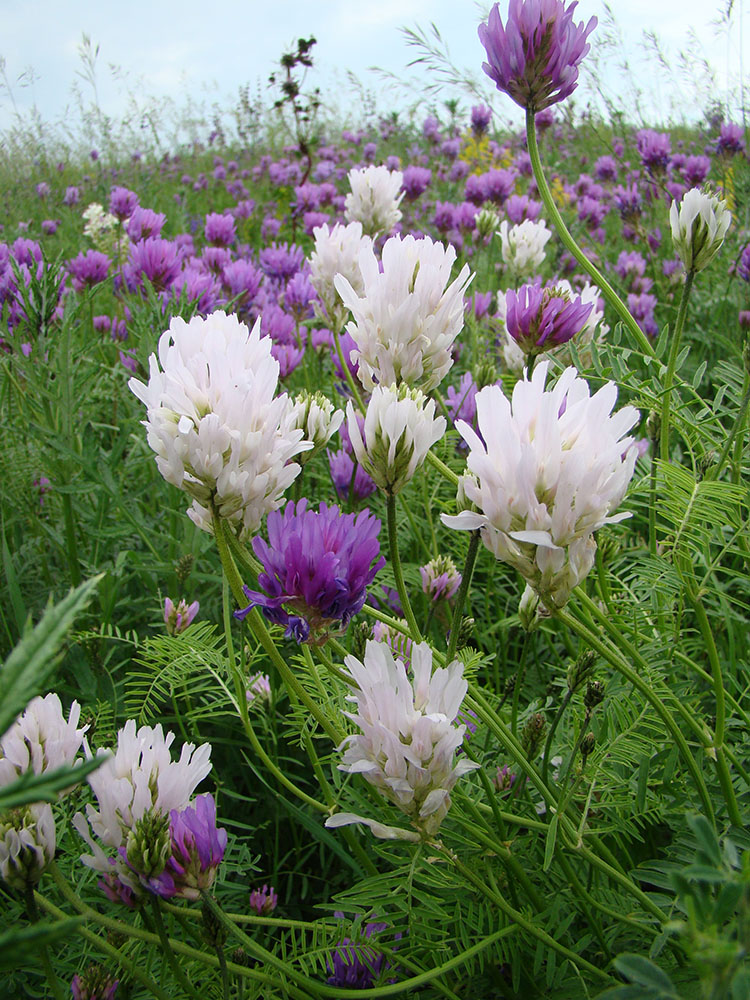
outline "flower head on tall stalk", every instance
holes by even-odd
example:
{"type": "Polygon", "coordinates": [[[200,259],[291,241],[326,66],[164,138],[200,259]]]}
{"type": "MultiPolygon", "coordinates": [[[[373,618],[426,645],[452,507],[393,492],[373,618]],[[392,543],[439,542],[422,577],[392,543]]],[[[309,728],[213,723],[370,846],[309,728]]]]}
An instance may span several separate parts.
{"type": "MultiPolygon", "coordinates": [[[[599,289],[587,282],[581,289],[575,291],[567,279],[562,279],[553,286],[557,292],[567,295],[570,300],[579,299],[584,306],[590,306],[590,311],[582,328],[574,335],[574,346],[582,364],[588,365],[591,359],[591,345],[602,340],[609,330],[609,326],[603,322],[604,311],[599,289]]],[[[506,327],[504,341],[501,340],[503,351],[503,359],[508,370],[521,376],[527,360],[527,356],[506,327]]],[[[549,344],[539,356],[539,360],[553,356],[557,364],[567,367],[572,364],[570,340],[559,345],[549,344]]],[[[507,299],[499,296],[497,320],[502,320],[507,299]]],[[[472,418],[464,417],[470,424],[472,418]]]]}
{"type": "Polygon", "coordinates": [[[685,194],[679,206],[673,200],[670,211],[670,220],[674,246],[687,271],[699,271],[706,267],[717,254],[723,243],[724,238],[732,220],[732,216],[725,201],[698,188],[693,188],[685,194]]]}
{"type": "Polygon", "coordinates": [[[359,222],[365,234],[374,237],[383,234],[388,234],[401,217],[399,205],[404,195],[402,191],[403,174],[398,170],[391,171],[385,166],[372,166],[352,169],[347,176],[351,190],[345,197],[345,216],[348,223],[359,222]]]}
{"type": "Polygon", "coordinates": [[[276,395],[280,364],[271,356],[271,338],[260,336],[260,319],[251,332],[234,316],[218,311],[205,318],[195,317],[188,323],[176,316],[159,340],[158,355],[150,356],[150,377],[147,385],[134,378],[129,381],[130,390],[147,406],[148,444],[156,454],[157,467],[167,481],[186,491],[194,499],[188,514],[201,529],[211,531],[214,516],[227,519],[247,533],[256,532],[264,515],[281,504],[284,493],[301,469],[291,458],[313,446],[293,424],[286,394],[276,395]]]}
{"type": "Polygon", "coordinates": [[[439,384],[452,365],[451,347],[463,327],[464,313],[463,295],[471,277],[468,265],[464,266],[456,279],[449,284],[452,266],[456,258],[455,249],[425,237],[417,239],[410,235],[403,238],[394,237],[386,241],[380,262],[371,248],[364,248],[358,256],[364,291],[360,296],[345,275],[336,275],[335,286],[345,306],[351,311],[354,320],[346,326],[358,349],[350,353],[352,361],[358,363],[358,376],[366,389],[371,390],[376,386],[404,382],[428,392],[439,384]]]}
{"type": "Polygon", "coordinates": [[[633,473],[638,450],[632,437],[623,437],[636,422],[639,413],[629,405],[612,414],[618,388],[610,381],[592,396],[586,383],[573,367],[565,369],[552,389],[544,389],[550,362],[540,362],[530,378],[518,382],[509,401],[498,386],[489,386],[477,393],[478,434],[462,421],[457,426],[470,448],[467,466],[474,478],[464,478],[465,495],[479,509],[441,518],[448,527],[464,530],[480,529],[483,543],[499,559],[515,567],[549,610],[564,606],[573,588],[589,573],[594,561],[596,528],[628,517],[628,513],[612,514],[623,498],[633,473]]]}
{"type": "Polygon", "coordinates": [[[272,512],[267,519],[268,543],[258,536],[253,541],[253,548],[264,567],[257,580],[266,593],[243,588],[250,605],[234,614],[242,620],[253,607],[261,607],[265,616],[272,622],[285,626],[287,635],[299,641],[323,642],[332,631],[340,632],[346,629],[350,619],[361,610],[367,595],[367,588],[385,561],[380,554],[378,535],[381,522],[366,509],[357,514],[342,514],[338,507],[322,503],[318,512],[307,509],[307,500],[289,503],[283,512],[272,512]]]}
{"type": "Polygon", "coordinates": [[[339,770],[361,774],[389,800],[408,816],[416,832],[391,828],[372,820],[345,813],[334,814],[325,825],[335,827],[357,822],[368,825],[376,836],[414,840],[435,835],[450,806],[450,793],[459,777],[479,765],[465,759],[454,762],[455,751],[462,745],[466,726],[455,724],[468,687],[459,660],[433,671],[432,651],[427,643],[413,644],[411,651],[411,679],[407,675],[406,668],[386,643],[371,640],[366,643],[364,662],[351,655],[344,660],[357,689],[348,699],[356,705],[356,712],[346,714],[361,731],[346,738],[342,746],[345,750],[339,770]]]}
{"type": "Polygon", "coordinates": [[[579,296],[574,297],[559,288],[542,288],[537,285],[524,285],[518,291],[510,290],[505,295],[505,320],[507,332],[528,358],[568,342],[583,329],[593,307],[591,303],[585,304],[579,296]]]}
{"type": "Polygon", "coordinates": [[[427,399],[421,391],[402,386],[375,387],[368,403],[364,424],[364,433],[360,431],[355,410],[351,402],[347,403],[347,423],[349,436],[357,460],[379,488],[391,495],[398,493],[412,478],[425,459],[428,451],[445,434],[446,422],[443,417],[435,418],[435,401],[427,399]]]}
{"type": "Polygon", "coordinates": [[[507,21],[503,26],[498,3],[491,9],[487,23],[479,25],[478,34],[488,57],[482,68],[498,87],[523,108],[538,112],[568,97],[577,86],[579,65],[590,47],[586,39],[598,22],[593,16],[586,25],[573,23],[573,15],[577,2],[567,5],[561,0],[510,0],[507,21]]]}

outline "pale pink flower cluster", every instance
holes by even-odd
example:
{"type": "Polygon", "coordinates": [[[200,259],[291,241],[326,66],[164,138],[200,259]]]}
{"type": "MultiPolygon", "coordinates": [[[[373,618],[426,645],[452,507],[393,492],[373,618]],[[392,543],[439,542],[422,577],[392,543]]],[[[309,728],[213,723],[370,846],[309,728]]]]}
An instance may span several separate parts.
{"type": "Polygon", "coordinates": [[[549,610],[562,607],[593,565],[596,546],[593,533],[602,526],[629,517],[628,513],[613,514],[624,496],[633,473],[637,452],[633,437],[624,436],[638,420],[638,411],[629,405],[613,413],[618,388],[609,381],[592,396],[586,381],[572,367],[565,369],[552,389],[545,390],[549,361],[536,366],[531,379],[519,380],[509,401],[499,386],[487,386],[476,395],[478,434],[462,420],[456,425],[470,449],[466,465],[473,477],[464,478],[464,494],[479,510],[465,510],[454,516],[441,515],[447,526],[465,530],[480,529],[483,542],[497,558],[514,566],[549,610]]]}
{"type": "Polygon", "coordinates": [[[395,658],[388,644],[371,640],[366,643],[364,662],[351,655],[344,660],[357,689],[348,699],[356,705],[356,712],[345,713],[361,731],[346,738],[342,746],[345,750],[339,769],[352,773],[360,773],[409,818],[414,830],[401,830],[347,813],[337,813],[327,821],[327,826],[336,827],[356,822],[367,824],[376,836],[414,840],[435,835],[450,806],[450,793],[459,777],[478,766],[465,757],[455,760],[455,752],[463,741],[466,725],[455,725],[467,688],[462,664],[457,660],[446,667],[433,670],[432,651],[427,643],[414,644],[411,649],[411,680],[401,659],[395,658]]]}

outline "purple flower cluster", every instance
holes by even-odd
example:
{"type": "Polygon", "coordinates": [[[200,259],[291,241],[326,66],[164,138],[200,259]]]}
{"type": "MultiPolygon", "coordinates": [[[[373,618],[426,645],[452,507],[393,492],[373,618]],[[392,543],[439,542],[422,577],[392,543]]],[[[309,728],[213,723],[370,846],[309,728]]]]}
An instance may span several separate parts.
{"type": "Polygon", "coordinates": [[[527,356],[534,355],[565,343],[573,338],[584,326],[593,308],[593,304],[583,302],[580,297],[569,298],[568,294],[557,289],[542,288],[537,285],[525,285],[516,291],[511,289],[506,294],[506,325],[508,332],[527,356]]]}
{"type": "Polygon", "coordinates": [[[577,3],[567,5],[561,0],[511,0],[505,27],[502,22],[497,4],[491,9],[487,24],[479,25],[479,37],[486,51],[488,60],[482,68],[501,91],[505,92],[521,107],[538,112],[568,97],[577,87],[579,64],[590,49],[586,39],[598,22],[593,16],[586,25],[573,23],[573,13],[577,3]]]}
{"type": "Polygon", "coordinates": [[[253,541],[253,549],[264,568],[257,580],[266,593],[243,588],[250,602],[247,608],[235,612],[236,618],[243,619],[253,607],[260,607],[271,622],[285,626],[287,636],[299,641],[324,641],[331,628],[344,630],[352,616],[360,611],[366,599],[368,586],[386,560],[378,555],[380,522],[366,508],[357,515],[341,513],[338,507],[322,503],[318,512],[307,509],[307,501],[303,499],[296,504],[290,501],[283,512],[273,511],[267,517],[268,542],[257,536],[253,541]],[[286,604],[292,613],[284,609],[286,604]]]}
{"type": "Polygon", "coordinates": [[[152,888],[158,895],[168,898],[177,897],[192,900],[199,899],[201,890],[210,888],[213,884],[218,867],[224,856],[227,844],[227,831],[217,827],[215,802],[210,792],[196,797],[193,803],[181,811],[174,810],[170,811],[170,823],[171,853],[165,869],[159,877],[152,880],[152,888]]]}
{"type": "MultiPolygon", "coordinates": [[[[368,990],[389,966],[386,962],[385,956],[370,945],[352,943],[351,939],[344,938],[330,956],[328,963],[329,976],[327,982],[331,985],[343,988],[368,990]]],[[[381,933],[387,929],[387,924],[380,922],[371,922],[365,925],[364,937],[369,940],[375,934],[381,933]]]]}

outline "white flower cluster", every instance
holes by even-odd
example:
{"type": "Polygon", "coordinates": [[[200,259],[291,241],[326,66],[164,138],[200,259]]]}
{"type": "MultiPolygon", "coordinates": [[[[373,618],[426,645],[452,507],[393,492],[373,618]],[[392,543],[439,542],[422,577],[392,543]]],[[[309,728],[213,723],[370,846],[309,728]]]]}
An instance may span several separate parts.
{"type": "MultiPolygon", "coordinates": [[[[604,312],[600,305],[600,293],[597,287],[586,282],[582,289],[574,289],[567,279],[561,279],[555,283],[554,287],[568,294],[571,298],[579,297],[584,304],[592,304],[593,308],[582,329],[572,340],[583,366],[587,366],[591,360],[591,344],[595,341],[600,343],[609,331],[609,326],[603,322],[604,312]]],[[[505,304],[505,295],[501,293],[498,297],[498,307],[496,316],[502,330],[503,341],[503,359],[508,370],[520,376],[527,362],[526,356],[516,340],[510,336],[504,326],[505,304]]],[[[572,364],[572,360],[569,343],[565,343],[548,352],[538,355],[538,361],[554,357],[559,364],[566,366],[572,364]]]]}
{"type": "Polygon", "coordinates": [[[706,267],[719,251],[732,220],[732,216],[725,201],[698,188],[693,188],[684,195],[678,210],[677,203],[673,201],[670,210],[670,221],[674,246],[687,271],[699,271],[706,267]]]}
{"type": "Polygon", "coordinates": [[[441,515],[446,526],[466,530],[480,529],[483,542],[496,558],[514,565],[548,609],[563,607],[575,586],[587,575],[593,564],[596,545],[592,534],[598,527],[624,519],[628,513],[611,514],[622,500],[633,473],[637,451],[632,437],[622,437],[638,420],[638,411],[630,405],[613,414],[618,388],[610,381],[591,397],[587,383],[574,368],[566,368],[552,390],[545,390],[549,361],[538,364],[531,379],[517,382],[510,402],[498,386],[487,386],[476,396],[479,436],[462,420],[456,425],[470,448],[467,464],[476,479],[465,478],[465,495],[478,507],[480,512],[464,511],[454,516],[441,515]]]}
{"type": "Polygon", "coordinates": [[[338,430],[344,419],[344,411],[335,408],[332,402],[321,392],[312,393],[304,389],[295,398],[290,407],[289,429],[297,428],[301,429],[306,440],[312,442],[312,450],[301,456],[300,460],[303,464],[316,453],[326,446],[330,439],[338,430]]]}
{"type": "Polygon", "coordinates": [[[518,282],[534,277],[545,258],[545,247],[552,234],[547,228],[544,220],[535,221],[527,220],[518,225],[509,226],[508,220],[504,220],[501,224],[498,233],[501,240],[501,256],[512,280],[518,282]]]}
{"type": "Polygon", "coordinates": [[[365,233],[374,237],[384,233],[389,233],[393,227],[401,218],[401,211],[398,207],[403,197],[401,190],[404,175],[399,171],[391,171],[385,166],[370,165],[364,168],[350,170],[347,177],[351,190],[345,197],[345,217],[348,222],[360,222],[365,233]]]}
{"type": "Polygon", "coordinates": [[[255,533],[266,513],[280,505],[284,493],[301,469],[291,458],[313,446],[303,439],[303,430],[293,426],[287,394],[276,395],[280,365],[271,355],[271,338],[260,338],[260,319],[251,331],[234,316],[218,310],[205,318],[195,317],[188,323],[176,316],[158,342],[158,357],[150,357],[150,377],[147,385],[132,377],[129,387],[147,407],[148,444],[156,454],[157,466],[165,479],[194,497],[189,515],[199,527],[211,532],[214,513],[242,525],[244,532],[255,533]]]}
{"type": "MultiPolygon", "coordinates": [[[[118,733],[116,750],[87,778],[97,800],[98,809],[88,803],[85,816],[79,812],[73,819],[73,824],[94,853],[81,858],[86,865],[109,876],[114,875],[124,884],[134,888],[139,884],[138,878],[120,858],[111,860],[100,845],[117,851],[125,846],[138,821],[150,814],[168,817],[170,810],[185,810],[195,788],[210,772],[211,744],[184,744],[179,759],[173,762],[170,748],[174,740],[174,733],[164,733],[161,726],[136,728],[135,720],[130,719],[118,733]],[[100,843],[94,842],[91,832],[96,835],[100,843]]],[[[110,754],[105,750],[100,750],[99,754],[110,754]]]]}
{"type": "Polygon", "coordinates": [[[380,488],[393,495],[399,492],[412,478],[416,470],[424,461],[428,451],[445,433],[447,423],[443,417],[435,418],[435,402],[427,399],[421,391],[403,385],[375,386],[368,404],[364,424],[364,438],[360,432],[355,410],[351,401],[347,405],[347,426],[350,440],[358,462],[380,488]]]}
{"type": "Polygon", "coordinates": [[[315,248],[310,257],[310,280],[323,307],[325,321],[332,323],[337,331],[342,329],[347,311],[334,285],[336,274],[342,275],[357,294],[363,293],[364,287],[359,261],[360,251],[372,248],[372,238],[363,235],[361,222],[354,221],[345,226],[337,224],[330,228],[327,224],[314,228],[315,248]]]}
{"type": "MultiPolygon", "coordinates": [[[[51,693],[43,697],[35,697],[0,740],[0,788],[8,785],[25,773],[44,774],[73,762],[84,742],[86,727],[79,729],[80,705],[73,701],[66,721],[58,694],[51,693]]],[[[0,879],[17,889],[36,883],[55,854],[56,840],[55,820],[49,803],[36,803],[0,817],[0,879]]]]}
{"type": "Polygon", "coordinates": [[[93,243],[98,250],[110,254],[125,252],[129,243],[128,235],[122,231],[119,219],[114,215],[105,211],[102,205],[94,202],[89,204],[84,211],[82,216],[85,221],[84,233],[93,243]]]}
{"type": "Polygon", "coordinates": [[[56,849],[56,830],[54,816],[49,803],[35,803],[0,817],[0,879],[13,889],[21,890],[38,882],[49,863],[53,860],[56,849]]]}
{"type": "Polygon", "coordinates": [[[471,278],[467,264],[449,286],[452,265],[456,258],[455,249],[425,237],[417,239],[410,235],[404,238],[394,237],[385,242],[380,263],[371,247],[360,251],[359,262],[364,289],[361,297],[344,275],[335,277],[335,286],[354,319],[346,327],[358,347],[351,354],[351,360],[359,365],[358,374],[365,388],[371,391],[375,384],[388,385],[402,381],[428,392],[439,384],[452,365],[451,348],[464,323],[464,292],[471,278]]]}
{"type": "Polygon", "coordinates": [[[36,697],[29,704],[26,709],[0,739],[0,786],[5,786],[23,773],[30,772],[39,775],[73,762],[83,743],[87,727],[78,728],[80,717],[80,706],[76,700],[71,705],[67,721],[64,716],[59,696],[55,693],[50,693],[43,697],[36,697]]]}
{"type": "Polygon", "coordinates": [[[400,836],[404,839],[434,836],[450,807],[450,793],[459,777],[479,765],[463,757],[456,763],[455,752],[462,743],[466,726],[454,724],[468,688],[458,659],[445,668],[432,669],[432,651],[427,643],[413,644],[411,651],[412,679],[408,678],[404,662],[395,658],[387,643],[368,640],[363,663],[351,654],[344,661],[358,689],[348,700],[356,704],[356,713],[345,713],[362,732],[348,737],[341,746],[346,748],[339,769],[352,773],[360,773],[387,798],[404,812],[419,833],[400,831],[348,813],[339,813],[330,818],[325,825],[336,827],[352,822],[367,823],[378,836],[400,836]]]}

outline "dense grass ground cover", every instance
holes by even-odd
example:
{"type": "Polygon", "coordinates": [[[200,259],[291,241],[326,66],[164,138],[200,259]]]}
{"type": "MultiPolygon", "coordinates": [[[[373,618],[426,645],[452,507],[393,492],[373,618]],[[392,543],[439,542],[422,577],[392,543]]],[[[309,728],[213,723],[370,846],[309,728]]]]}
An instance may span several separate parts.
{"type": "MultiPolygon", "coordinates": [[[[88,849],[72,821],[94,799],[88,781],[13,785],[18,771],[44,771],[45,761],[2,770],[0,862],[5,920],[0,988],[6,996],[66,995],[74,975],[80,996],[116,996],[299,997],[406,994],[427,997],[615,996],[745,998],[748,994],[748,581],[747,416],[750,370],[744,332],[750,321],[750,173],[741,128],[717,119],[689,128],[640,130],[590,117],[569,120],[563,106],[538,113],[535,132],[550,194],[571,236],[556,230],[524,134],[499,134],[483,108],[406,128],[394,117],[337,134],[316,124],[315,110],[290,94],[299,140],[282,150],[261,140],[233,147],[216,136],[158,160],[146,156],[39,159],[3,176],[0,256],[2,448],[0,452],[3,732],[34,695],[57,691],[66,711],[77,700],[90,751],[114,747],[126,720],[174,733],[173,759],[184,743],[212,746],[210,771],[196,791],[213,793],[227,846],[213,883],[183,900],[156,889],[171,850],[165,805],[148,813],[118,854],[126,881],[104,878],[78,860],[88,849]],[[270,592],[258,570],[265,551],[212,493],[206,503],[214,535],[184,515],[193,498],[161,477],[142,425],[147,413],[127,381],[149,382],[149,359],[174,317],[190,320],[225,311],[269,339],[284,393],[322,392],[336,408],[368,405],[341,299],[325,301],[310,265],[317,227],[345,222],[350,169],[384,164],[404,195],[392,234],[425,236],[455,250],[452,278],[472,272],[449,372],[427,393],[448,427],[397,496],[378,488],[358,461],[347,422],[309,456],[283,498],[378,517],[383,565],[368,551],[368,602],[353,615],[315,615],[308,600],[236,621],[242,586],[270,592]],[[541,359],[509,339],[506,291],[563,280],[594,303],[584,331],[549,353],[548,384],[572,363],[594,391],[612,379],[618,386],[617,409],[632,405],[638,456],[625,499],[611,508],[633,516],[597,530],[594,565],[565,600],[518,605],[525,585],[515,568],[440,519],[467,505],[455,492],[469,452],[455,419],[477,427],[476,390],[498,384],[507,395],[541,359]],[[356,730],[343,659],[351,652],[368,664],[373,639],[409,665],[423,636],[438,666],[458,655],[468,682],[456,760],[475,765],[451,789],[450,810],[434,829],[341,764],[340,739],[356,730]],[[720,252],[688,282],[671,237],[669,205],[704,182],[724,200],[733,218],[720,252]],[[552,235],[542,247],[536,229],[526,261],[497,232],[544,219],[552,235]],[[349,812],[403,831],[399,839],[377,839],[365,825],[325,827],[327,816],[349,812]],[[39,825],[38,800],[53,802],[57,852],[39,825]],[[201,604],[190,624],[165,611],[165,600],[201,604]],[[281,627],[289,612],[312,624],[310,635],[281,627]],[[571,251],[572,238],[598,270],[599,283],[571,251]],[[608,296],[585,290],[606,281],[608,296]]],[[[7,735],[0,765],[17,760],[7,735]]]]}

